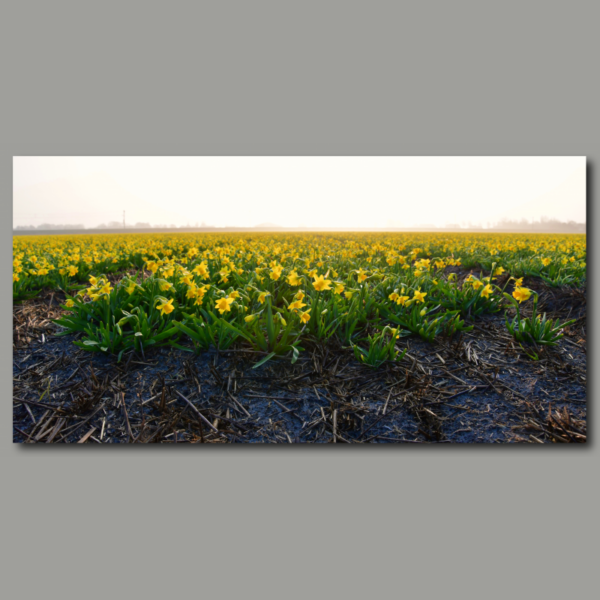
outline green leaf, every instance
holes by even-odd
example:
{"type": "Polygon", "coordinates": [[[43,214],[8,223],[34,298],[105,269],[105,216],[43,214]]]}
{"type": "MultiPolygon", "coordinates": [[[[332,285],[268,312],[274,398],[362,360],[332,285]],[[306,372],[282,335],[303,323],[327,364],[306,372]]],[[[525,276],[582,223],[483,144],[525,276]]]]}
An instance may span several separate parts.
{"type": "Polygon", "coordinates": [[[253,342],[253,339],[247,334],[243,332],[224,319],[221,319],[221,321],[225,327],[226,327],[245,339],[250,342],[253,342]]]}
{"type": "Polygon", "coordinates": [[[271,352],[266,356],[254,365],[252,368],[255,369],[261,366],[276,355],[276,353],[275,352],[271,352]]]}

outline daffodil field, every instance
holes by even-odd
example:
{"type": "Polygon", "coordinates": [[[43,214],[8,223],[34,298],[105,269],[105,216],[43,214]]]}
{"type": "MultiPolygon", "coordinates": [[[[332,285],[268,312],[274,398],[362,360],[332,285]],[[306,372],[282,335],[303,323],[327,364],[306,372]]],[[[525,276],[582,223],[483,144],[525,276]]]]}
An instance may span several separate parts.
{"type": "Polygon", "coordinates": [[[27,237],[13,237],[13,301],[31,297],[46,287],[65,291],[64,316],[57,321],[63,334],[82,333],[75,343],[88,351],[116,354],[119,358],[130,349],[143,353],[148,348],[167,345],[194,352],[246,343],[265,354],[258,365],[279,354],[296,361],[306,340],[321,342],[335,336],[343,345],[353,349],[358,360],[375,367],[387,360],[398,360],[403,356],[395,342],[401,337],[413,335],[428,341],[472,328],[473,321],[482,314],[499,312],[514,304],[518,316],[505,324],[518,341],[554,344],[560,337],[561,325],[534,314],[532,319],[519,318],[519,305],[536,301],[536,294],[523,285],[524,277],[537,277],[552,286],[584,286],[586,279],[586,239],[584,235],[343,233],[337,234],[145,234],[27,237]],[[458,271],[471,273],[459,282],[458,271]]]}

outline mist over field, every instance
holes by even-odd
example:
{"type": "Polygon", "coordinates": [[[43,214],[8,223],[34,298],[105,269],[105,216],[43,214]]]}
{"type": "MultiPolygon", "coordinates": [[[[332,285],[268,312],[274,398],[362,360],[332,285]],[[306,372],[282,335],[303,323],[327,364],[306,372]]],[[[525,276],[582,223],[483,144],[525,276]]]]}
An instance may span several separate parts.
{"type": "Polygon", "coordinates": [[[15,157],[13,163],[13,228],[54,226],[87,228],[152,227],[257,227],[361,229],[502,227],[519,230],[519,222],[552,221],[586,223],[586,157],[15,157]]]}

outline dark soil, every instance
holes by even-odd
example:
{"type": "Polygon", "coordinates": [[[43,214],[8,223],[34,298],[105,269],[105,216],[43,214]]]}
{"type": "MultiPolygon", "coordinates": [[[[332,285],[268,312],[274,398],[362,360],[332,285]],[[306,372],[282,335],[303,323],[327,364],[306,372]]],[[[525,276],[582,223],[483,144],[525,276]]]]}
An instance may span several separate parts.
{"type": "Polygon", "coordinates": [[[430,344],[415,338],[403,338],[399,346],[409,348],[404,360],[374,370],[357,362],[352,351],[331,342],[325,346],[305,344],[306,350],[294,366],[286,359],[275,359],[256,369],[251,368],[263,355],[244,348],[220,352],[214,350],[198,355],[167,347],[145,352],[145,356],[126,354],[119,364],[114,357],[87,352],[73,345],[74,336],[55,337],[57,329],[51,320],[61,314],[59,294],[47,292],[14,307],[13,368],[13,442],[26,443],[422,443],[501,443],[508,442],[559,443],[586,442],[586,290],[553,289],[535,279],[524,283],[540,293],[539,309],[553,318],[576,319],[556,348],[540,348],[538,360],[532,360],[508,334],[502,313],[477,318],[472,331],[452,340],[442,339],[430,344]]]}

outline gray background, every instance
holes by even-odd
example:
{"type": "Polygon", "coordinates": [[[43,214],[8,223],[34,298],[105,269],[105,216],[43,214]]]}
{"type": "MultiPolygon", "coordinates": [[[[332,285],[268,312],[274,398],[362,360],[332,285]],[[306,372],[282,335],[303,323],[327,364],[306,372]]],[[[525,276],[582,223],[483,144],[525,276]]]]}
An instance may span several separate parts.
{"type": "MultiPolygon", "coordinates": [[[[3,5],[1,26],[2,94],[1,161],[4,278],[8,281],[11,258],[11,173],[12,155],[588,155],[590,181],[600,155],[597,2],[420,2],[345,2],[257,2],[205,4],[169,2],[13,2],[3,5]]],[[[2,407],[0,540],[2,572],[2,598],[143,598],[212,595],[216,597],[357,597],[556,598],[591,593],[597,554],[599,490],[596,410],[590,406],[590,441],[586,447],[206,448],[202,447],[48,448],[11,445],[10,295],[6,284],[3,299],[2,407]]],[[[588,226],[597,231],[593,206],[597,190],[590,186],[588,226]]],[[[597,298],[595,277],[590,284],[590,298],[597,298]]]]}

